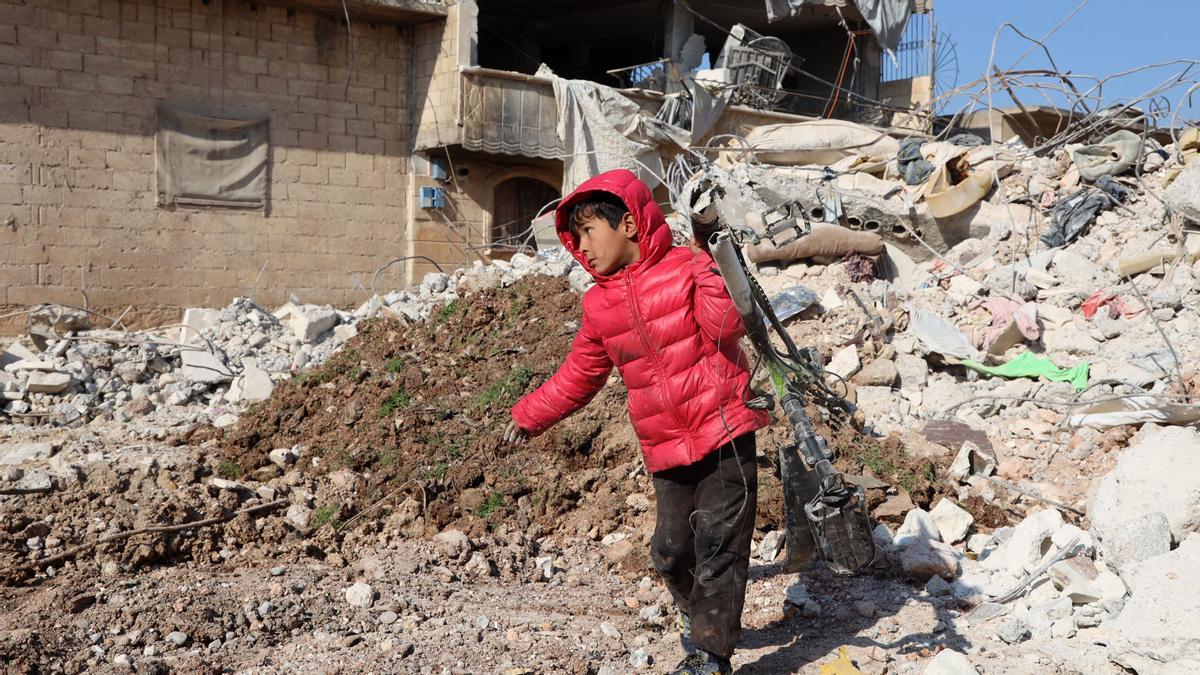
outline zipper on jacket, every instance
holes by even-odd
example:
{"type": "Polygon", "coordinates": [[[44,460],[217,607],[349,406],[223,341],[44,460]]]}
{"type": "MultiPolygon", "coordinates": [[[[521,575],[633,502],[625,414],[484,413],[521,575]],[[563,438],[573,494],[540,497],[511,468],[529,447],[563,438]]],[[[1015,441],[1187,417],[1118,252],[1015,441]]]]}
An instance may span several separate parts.
{"type": "Polygon", "coordinates": [[[681,432],[685,437],[685,442],[688,448],[688,455],[691,459],[692,451],[692,445],[690,437],[690,432],[681,416],[677,407],[672,400],[665,384],[665,373],[657,351],[653,349],[645,332],[641,317],[634,298],[631,275],[626,269],[624,273],[627,289],[627,296],[636,329],[645,349],[650,356],[658,373],[658,386],[660,395],[666,405],[670,410],[681,432]]]}

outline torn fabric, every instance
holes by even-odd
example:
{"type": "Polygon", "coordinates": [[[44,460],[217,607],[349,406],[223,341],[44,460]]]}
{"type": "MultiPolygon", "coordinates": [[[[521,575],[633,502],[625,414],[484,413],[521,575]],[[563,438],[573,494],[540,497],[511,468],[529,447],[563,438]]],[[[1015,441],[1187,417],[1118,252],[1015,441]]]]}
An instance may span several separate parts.
{"type": "Polygon", "coordinates": [[[913,305],[908,305],[909,329],[928,351],[963,360],[979,359],[979,353],[959,330],[943,318],[913,305]]]}
{"type": "Polygon", "coordinates": [[[556,101],[560,112],[557,130],[558,136],[566,150],[562,191],[567,193],[589,178],[609,170],[624,168],[631,170],[652,188],[660,182],[654,176],[665,173],[656,146],[673,143],[686,148],[691,135],[686,131],[663,123],[644,113],[638,105],[613,88],[582,80],[571,80],[555,77],[553,83],[556,101]]]}
{"type": "Polygon", "coordinates": [[[1128,197],[1128,189],[1105,175],[1096,180],[1095,188],[1085,187],[1057,203],[1051,210],[1051,228],[1040,236],[1040,240],[1050,248],[1061,247],[1072,241],[1102,212],[1108,209],[1114,204],[1123,202],[1128,197]]]}
{"type": "Polygon", "coordinates": [[[1091,183],[1104,175],[1112,176],[1122,173],[1131,167],[1141,154],[1142,142],[1139,136],[1128,130],[1120,130],[1106,137],[1096,144],[1082,147],[1072,152],[1071,157],[1082,178],[1091,183]]]}
{"type": "Polygon", "coordinates": [[[1024,352],[1012,360],[998,366],[988,366],[973,360],[963,360],[963,365],[980,373],[1007,378],[1042,377],[1052,381],[1060,381],[1069,382],[1076,391],[1081,391],[1086,388],[1089,376],[1090,364],[1082,363],[1071,368],[1062,368],[1056,365],[1048,358],[1035,356],[1032,352],[1024,352]]]}
{"type": "Polygon", "coordinates": [[[1036,305],[1012,298],[999,296],[980,298],[969,304],[969,309],[985,308],[991,315],[992,321],[990,325],[975,335],[976,343],[983,348],[988,348],[1014,324],[1020,335],[1028,340],[1037,340],[1040,336],[1040,330],[1037,323],[1036,305]]]}
{"type": "Polygon", "coordinates": [[[268,119],[238,120],[209,117],[166,106],[159,106],[157,110],[157,127],[155,137],[156,183],[157,200],[160,205],[183,204],[260,208],[265,206],[269,127],[268,119]]]}
{"type": "MultiPolygon", "coordinates": [[[[907,22],[913,11],[913,0],[853,0],[859,11],[873,31],[881,47],[886,51],[893,54],[899,45],[907,22]]],[[[829,5],[844,6],[847,0],[832,3],[828,0],[766,0],[766,11],[770,22],[797,15],[801,12],[805,5],[829,5]]]]}
{"type": "Polygon", "coordinates": [[[1134,396],[1118,401],[1107,401],[1085,409],[1081,412],[1070,417],[1068,423],[1074,427],[1087,427],[1100,430],[1128,424],[1156,423],[1170,425],[1190,425],[1200,422],[1200,405],[1173,403],[1156,396],[1134,396]]]}

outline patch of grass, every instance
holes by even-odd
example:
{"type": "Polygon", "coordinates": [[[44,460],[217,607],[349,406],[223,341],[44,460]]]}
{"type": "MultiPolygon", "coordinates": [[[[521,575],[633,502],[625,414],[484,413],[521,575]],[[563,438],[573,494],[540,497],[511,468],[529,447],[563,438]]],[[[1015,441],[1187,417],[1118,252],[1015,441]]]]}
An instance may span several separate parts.
{"type": "Polygon", "coordinates": [[[378,411],[379,418],[385,418],[390,416],[399,410],[408,408],[411,404],[411,398],[406,390],[402,386],[391,394],[381,405],[378,411]]]}
{"type": "Polygon", "coordinates": [[[453,318],[459,311],[462,306],[457,298],[455,299],[445,305],[437,314],[434,321],[436,325],[453,318]]]}
{"type": "Polygon", "coordinates": [[[292,378],[292,382],[299,385],[310,383],[317,385],[323,384],[332,380],[334,376],[334,369],[326,368],[321,368],[317,370],[302,372],[292,378]]]}
{"type": "Polygon", "coordinates": [[[227,459],[222,459],[217,466],[217,473],[219,477],[229,480],[234,480],[243,476],[243,470],[237,463],[227,459]]]}
{"type": "Polygon", "coordinates": [[[477,515],[482,518],[486,518],[504,505],[504,496],[498,491],[493,491],[481,505],[477,509],[477,515]]]}
{"type": "Polygon", "coordinates": [[[330,461],[331,468],[335,470],[339,469],[352,467],[354,460],[352,455],[347,449],[341,449],[336,452],[330,461]]]}
{"type": "Polygon", "coordinates": [[[431,481],[442,481],[447,474],[450,465],[449,462],[443,459],[438,461],[432,466],[425,468],[422,472],[421,476],[422,480],[431,481]]]}
{"type": "Polygon", "coordinates": [[[859,457],[865,465],[871,468],[876,475],[882,478],[890,478],[896,481],[897,485],[907,492],[912,493],[916,492],[925,481],[932,480],[932,468],[927,465],[926,470],[927,477],[919,475],[896,463],[885,455],[879,447],[870,446],[864,449],[859,457]]]}
{"type": "Polygon", "coordinates": [[[392,374],[399,373],[403,368],[403,361],[399,358],[392,358],[387,361],[385,365],[385,371],[392,374]]]}
{"type": "Polygon", "coordinates": [[[532,378],[533,371],[521,364],[513,367],[505,377],[478,394],[472,402],[472,407],[477,413],[481,413],[493,407],[506,407],[515,403],[518,395],[522,393],[532,378]]]}
{"type": "Polygon", "coordinates": [[[327,524],[331,524],[335,530],[340,525],[340,521],[336,517],[341,508],[341,505],[328,504],[317,508],[312,515],[311,520],[313,528],[319,528],[327,524]]]}
{"type": "Polygon", "coordinates": [[[396,464],[399,458],[399,452],[396,448],[391,448],[379,454],[378,463],[382,468],[388,468],[396,464]]]}
{"type": "Polygon", "coordinates": [[[527,295],[522,293],[516,295],[513,298],[510,305],[510,314],[513,319],[532,306],[531,298],[527,295]]]}

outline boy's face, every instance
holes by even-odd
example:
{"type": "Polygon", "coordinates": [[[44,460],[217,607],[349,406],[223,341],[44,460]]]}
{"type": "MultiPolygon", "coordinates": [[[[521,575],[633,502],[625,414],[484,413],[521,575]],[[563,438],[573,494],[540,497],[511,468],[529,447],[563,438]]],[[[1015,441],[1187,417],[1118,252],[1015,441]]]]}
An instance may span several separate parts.
{"type": "Polygon", "coordinates": [[[578,249],[586,258],[591,266],[598,274],[607,276],[636,261],[641,257],[637,238],[637,226],[631,213],[626,213],[614,229],[603,217],[592,217],[579,224],[577,230],[579,240],[578,249]]]}

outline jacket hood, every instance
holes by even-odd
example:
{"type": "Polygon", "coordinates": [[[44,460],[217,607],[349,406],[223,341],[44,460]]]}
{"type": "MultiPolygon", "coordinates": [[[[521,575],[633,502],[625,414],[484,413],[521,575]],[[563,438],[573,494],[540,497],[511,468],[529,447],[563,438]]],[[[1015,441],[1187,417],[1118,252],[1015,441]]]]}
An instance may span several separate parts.
{"type": "Polygon", "coordinates": [[[568,221],[572,207],[592,194],[598,192],[610,193],[621,199],[634,217],[638,230],[639,260],[623,268],[632,274],[659,261],[672,247],[672,234],[659,207],[648,186],[631,171],[624,169],[616,169],[596,176],[586,181],[560,202],[556,210],[556,231],[564,246],[598,283],[613,278],[620,274],[606,275],[598,274],[578,249],[578,237],[570,232],[568,221]]]}

